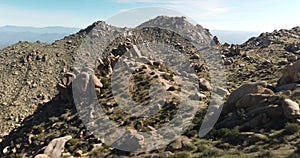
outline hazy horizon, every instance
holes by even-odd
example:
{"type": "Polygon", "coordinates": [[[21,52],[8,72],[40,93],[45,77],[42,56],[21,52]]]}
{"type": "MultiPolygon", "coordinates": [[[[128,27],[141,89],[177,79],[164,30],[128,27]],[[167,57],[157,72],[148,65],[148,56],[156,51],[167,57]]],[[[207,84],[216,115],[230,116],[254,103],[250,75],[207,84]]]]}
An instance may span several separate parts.
{"type": "MultiPolygon", "coordinates": [[[[22,26],[8,25],[6,26],[0,26],[0,34],[3,36],[0,36],[0,49],[16,43],[20,41],[27,41],[32,42],[39,41],[43,42],[50,43],[54,42],[55,40],[59,40],[65,37],[66,36],[76,33],[80,30],[85,28],[74,28],[59,26],[40,27],[22,26]]],[[[243,43],[251,37],[256,36],[260,34],[260,32],[246,31],[240,31],[218,30],[210,30],[211,34],[218,37],[219,41],[222,43],[241,44],[243,43]]]]}

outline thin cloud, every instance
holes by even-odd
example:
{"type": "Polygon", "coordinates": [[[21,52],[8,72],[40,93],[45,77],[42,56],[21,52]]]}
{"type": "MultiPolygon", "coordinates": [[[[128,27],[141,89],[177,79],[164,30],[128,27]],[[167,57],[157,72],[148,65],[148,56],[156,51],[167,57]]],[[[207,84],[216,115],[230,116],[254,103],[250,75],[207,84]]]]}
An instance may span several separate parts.
{"type": "Polygon", "coordinates": [[[145,3],[157,5],[157,6],[170,8],[183,10],[187,11],[188,10],[192,10],[200,12],[208,12],[221,13],[229,11],[231,9],[228,7],[222,6],[222,1],[220,0],[188,0],[184,1],[180,0],[167,0],[163,1],[159,0],[116,0],[116,2],[121,3],[145,3]]]}
{"type": "Polygon", "coordinates": [[[224,6],[221,0],[188,0],[184,1],[180,0],[167,0],[163,1],[159,0],[116,0],[116,2],[121,3],[144,3],[166,8],[170,9],[175,10],[182,13],[182,14],[192,18],[196,20],[205,19],[210,19],[216,17],[220,15],[228,12],[231,11],[231,7],[224,6]]]}

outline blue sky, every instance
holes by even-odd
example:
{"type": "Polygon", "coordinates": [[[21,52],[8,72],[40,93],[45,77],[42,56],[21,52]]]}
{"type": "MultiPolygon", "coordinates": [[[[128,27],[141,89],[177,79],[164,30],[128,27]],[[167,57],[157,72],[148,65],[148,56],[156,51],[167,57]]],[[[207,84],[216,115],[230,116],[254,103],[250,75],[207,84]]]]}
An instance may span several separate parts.
{"type": "Polygon", "coordinates": [[[126,17],[126,22],[129,21],[148,19],[161,14],[173,15],[173,10],[192,19],[197,23],[209,29],[236,30],[259,31],[270,31],[283,28],[288,29],[300,25],[300,20],[298,19],[300,15],[300,0],[211,0],[0,0],[0,26],[9,25],[34,26],[38,27],[53,26],[62,26],[83,28],[98,20],[103,20],[112,19],[113,24],[119,17],[119,24],[123,24],[121,16],[131,12],[134,9],[146,7],[159,7],[163,9],[151,11],[151,8],[145,9],[143,18],[133,17],[126,17]],[[164,10],[166,8],[171,10],[164,10]]]}

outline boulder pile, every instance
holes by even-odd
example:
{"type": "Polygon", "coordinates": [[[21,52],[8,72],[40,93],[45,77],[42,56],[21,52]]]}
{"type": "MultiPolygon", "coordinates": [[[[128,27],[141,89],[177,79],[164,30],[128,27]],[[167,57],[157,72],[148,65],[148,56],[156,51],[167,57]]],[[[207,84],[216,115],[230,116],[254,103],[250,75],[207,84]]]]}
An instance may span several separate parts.
{"type": "Polygon", "coordinates": [[[73,72],[69,72],[65,73],[63,78],[60,83],[58,83],[57,87],[59,91],[60,91],[64,98],[71,102],[73,98],[72,91],[76,91],[77,94],[81,94],[84,95],[89,96],[94,92],[92,91],[100,92],[100,90],[103,86],[103,85],[98,78],[94,75],[94,71],[91,69],[86,67],[81,69],[81,71],[80,71],[76,68],[72,68],[73,72]]]}
{"type": "MultiPolygon", "coordinates": [[[[243,46],[258,46],[264,48],[262,47],[267,47],[271,44],[284,44],[286,41],[283,39],[278,38],[278,37],[293,38],[299,38],[299,33],[300,27],[295,27],[290,30],[283,29],[272,31],[274,32],[268,33],[263,33],[261,34],[257,37],[250,38],[248,41],[243,44],[243,46]]],[[[288,46],[286,50],[294,50],[296,50],[292,48],[296,45],[292,46],[288,46]],[[291,48],[293,49],[290,49],[291,48]]],[[[292,52],[294,51],[290,51],[292,52]]]]}
{"type": "Polygon", "coordinates": [[[248,83],[241,86],[234,91],[230,94],[227,100],[223,105],[222,116],[216,126],[218,128],[232,128],[239,125],[239,129],[243,131],[253,131],[261,129],[276,129],[280,128],[287,122],[299,122],[300,116],[299,104],[300,76],[300,59],[293,64],[286,67],[283,72],[283,75],[278,82],[277,86],[273,86],[264,81],[253,83],[248,83]]]}

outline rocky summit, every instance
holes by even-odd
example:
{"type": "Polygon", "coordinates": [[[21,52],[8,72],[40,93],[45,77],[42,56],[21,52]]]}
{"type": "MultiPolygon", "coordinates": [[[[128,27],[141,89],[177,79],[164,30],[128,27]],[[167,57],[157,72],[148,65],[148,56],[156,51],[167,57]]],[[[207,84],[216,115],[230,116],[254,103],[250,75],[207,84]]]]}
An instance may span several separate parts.
{"type": "Polygon", "coordinates": [[[243,44],[237,45],[219,42],[217,37],[213,37],[208,30],[199,25],[194,25],[188,22],[185,17],[173,17],[159,16],[140,25],[136,28],[118,28],[99,21],[76,33],[50,44],[38,42],[20,42],[0,50],[0,108],[0,157],[34,157],[38,158],[57,157],[224,157],[300,157],[300,152],[300,52],[300,28],[296,27],[289,30],[277,30],[254,37],[243,44]],[[199,138],[199,130],[207,117],[218,111],[209,111],[214,108],[221,109],[219,118],[208,134],[199,138]]]}

